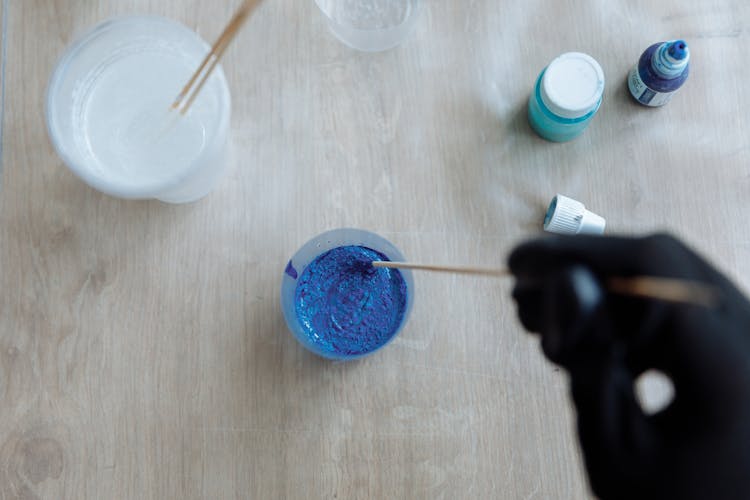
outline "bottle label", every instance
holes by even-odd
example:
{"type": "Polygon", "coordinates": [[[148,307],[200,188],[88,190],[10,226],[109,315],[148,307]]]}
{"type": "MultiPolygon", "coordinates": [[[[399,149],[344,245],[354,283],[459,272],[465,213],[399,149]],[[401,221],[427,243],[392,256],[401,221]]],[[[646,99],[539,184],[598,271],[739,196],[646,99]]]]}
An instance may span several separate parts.
{"type": "Polygon", "coordinates": [[[628,86],[631,93],[641,104],[653,107],[662,106],[670,101],[676,91],[668,92],[664,93],[656,91],[650,88],[645,84],[640,76],[637,65],[631,71],[628,78],[628,86]]]}

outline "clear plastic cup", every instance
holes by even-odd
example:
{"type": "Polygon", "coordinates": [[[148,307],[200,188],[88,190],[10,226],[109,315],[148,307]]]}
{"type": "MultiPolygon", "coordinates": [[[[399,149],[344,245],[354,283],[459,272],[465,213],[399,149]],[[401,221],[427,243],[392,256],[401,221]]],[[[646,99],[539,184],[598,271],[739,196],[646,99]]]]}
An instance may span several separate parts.
{"type": "Polygon", "coordinates": [[[382,254],[392,261],[404,261],[403,255],[393,244],[376,234],[363,230],[346,228],[333,230],[322,234],[309,241],[296,252],[289,262],[282,278],[281,295],[281,307],[288,327],[298,341],[306,348],[316,354],[329,359],[338,360],[350,360],[360,358],[374,353],[392,341],[400,332],[408,320],[412,307],[414,292],[414,285],[412,273],[408,270],[399,270],[406,284],[406,303],[401,321],[398,327],[387,340],[370,351],[356,355],[343,355],[325,350],[311,341],[308,335],[301,326],[296,311],[295,294],[299,279],[309,264],[322,254],[334,248],[345,246],[361,246],[369,248],[382,254]]]}
{"type": "Polygon", "coordinates": [[[315,0],[318,6],[326,18],[330,29],[337,38],[347,45],[358,50],[370,52],[382,51],[395,47],[403,42],[412,31],[418,17],[420,6],[419,0],[315,0]]]}
{"type": "Polygon", "coordinates": [[[209,45],[190,29],[174,21],[159,17],[126,17],[109,20],[96,26],[68,48],[52,74],[47,93],[46,121],[53,146],[66,165],[87,184],[109,195],[130,199],[157,199],[172,203],[191,202],[203,197],[213,189],[226,169],[226,154],[230,115],[230,93],[222,67],[217,67],[185,116],[170,110],[170,106],[210,49],[209,45]]]}

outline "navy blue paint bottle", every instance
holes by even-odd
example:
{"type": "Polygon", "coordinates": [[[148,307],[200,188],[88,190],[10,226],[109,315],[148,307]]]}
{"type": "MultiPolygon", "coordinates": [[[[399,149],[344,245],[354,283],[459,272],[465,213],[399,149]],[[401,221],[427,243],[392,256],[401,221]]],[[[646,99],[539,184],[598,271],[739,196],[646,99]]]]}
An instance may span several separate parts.
{"type": "Polygon", "coordinates": [[[654,107],[661,106],[670,101],[674,94],[688,78],[690,54],[687,44],[684,40],[674,40],[666,42],[657,43],[647,48],[641,56],[637,66],[632,69],[628,78],[628,86],[631,93],[638,102],[646,106],[654,107]]]}

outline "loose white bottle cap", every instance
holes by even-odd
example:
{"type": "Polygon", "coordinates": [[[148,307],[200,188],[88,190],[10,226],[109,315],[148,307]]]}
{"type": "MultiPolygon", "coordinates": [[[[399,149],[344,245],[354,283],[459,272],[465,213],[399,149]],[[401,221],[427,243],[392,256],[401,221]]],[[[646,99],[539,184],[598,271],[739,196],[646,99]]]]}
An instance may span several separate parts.
{"type": "Polygon", "coordinates": [[[599,104],[603,94],[605,83],[604,73],[601,67],[595,59],[586,54],[578,52],[569,52],[561,55],[554,59],[546,68],[542,79],[540,92],[543,103],[552,113],[563,118],[574,119],[582,117],[595,110],[599,104]]]}
{"type": "Polygon", "coordinates": [[[600,235],[604,233],[606,222],[604,218],[590,211],[586,210],[585,206],[580,202],[562,195],[558,194],[552,200],[547,211],[544,222],[544,230],[553,233],[570,235],[583,234],[600,235]]]}

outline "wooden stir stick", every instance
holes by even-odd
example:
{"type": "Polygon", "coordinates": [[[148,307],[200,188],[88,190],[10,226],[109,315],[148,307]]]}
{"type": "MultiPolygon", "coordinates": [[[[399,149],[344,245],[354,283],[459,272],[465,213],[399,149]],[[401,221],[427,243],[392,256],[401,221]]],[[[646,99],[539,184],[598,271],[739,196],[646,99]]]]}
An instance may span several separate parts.
{"type": "MultiPolygon", "coordinates": [[[[710,308],[715,306],[718,300],[718,289],[703,283],[673,278],[649,276],[637,276],[635,277],[612,277],[607,282],[607,289],[613,293],[624,295],[654,299],[669,302],[691,304],[710,308]]],[[[448,266],[416,263],[381,261],[373,261],[372,266],[378,268],[405,269],[487,276],[492,277],[509,277],[513,274],[507,269],[448,266]]]]}
{"type": "Polygon", "coordinates": [[[372,261],[373,267],[380,268],[407,269],[451,273],[500,277],[505,277],[511,275],[509,270],[505,269],[482,268],[474,267],[447,266],[439,265],[415,263],[383,261],[372,261]]]}
{"type": "Polygon", "coordinates": [[[188,110],[205,84],[208,78],[215,69],[224,53],[239,31],[254,10],[261,2],[261,0],[245,0],[232,18],[199,67],[177,97],[171,107],[174,110],[178,110],[182,115],[186,114],[188,110]]]}

